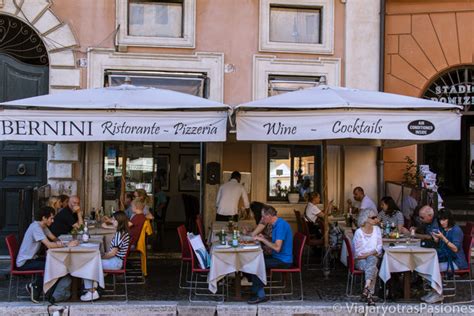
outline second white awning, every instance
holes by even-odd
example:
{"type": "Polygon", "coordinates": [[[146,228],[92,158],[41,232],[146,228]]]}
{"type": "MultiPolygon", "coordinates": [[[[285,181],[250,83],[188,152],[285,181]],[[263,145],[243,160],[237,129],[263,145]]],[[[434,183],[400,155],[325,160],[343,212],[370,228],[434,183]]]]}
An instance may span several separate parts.
{"type": "Polygon", "coordinates": [[[409,140],[418,142],[448,140],[459,140],[461,115],[453,111],[428,111],[388,110],[340,109],[336,110],[294,110],[238,111],[236,116],[237,140],[270,141],[284,141],[338,139],[368,139],[391,140],[409,140]]]}

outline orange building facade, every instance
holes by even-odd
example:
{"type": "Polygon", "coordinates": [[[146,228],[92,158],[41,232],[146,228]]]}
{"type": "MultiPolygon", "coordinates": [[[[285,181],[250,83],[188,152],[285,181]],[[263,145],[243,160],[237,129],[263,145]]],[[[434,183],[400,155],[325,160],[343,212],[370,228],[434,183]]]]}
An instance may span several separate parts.
{"type": "Polygon", "coordinates": [[[421,1],[386,0],[385,21],[383,79],[384,91],[457,104],[464,107],[462,123],[461,140],[449,142],[385,150],[384,155],[385,168],[384,172],[385,180],[401,181],[405,167],[404,157],[409,156],[413,158],[420,164],[429,164],[431,169],[437,174],[439,187],[442,195],[451,196],[469,194],[474,188],[472,181],[472,168],[474,136],[471,107],[474,102],[474,79],[473,75],[474,61],[474,41],[472,35],[474,31],[474,2],[468,0],[438,1],[425,0],[421,1]]]}

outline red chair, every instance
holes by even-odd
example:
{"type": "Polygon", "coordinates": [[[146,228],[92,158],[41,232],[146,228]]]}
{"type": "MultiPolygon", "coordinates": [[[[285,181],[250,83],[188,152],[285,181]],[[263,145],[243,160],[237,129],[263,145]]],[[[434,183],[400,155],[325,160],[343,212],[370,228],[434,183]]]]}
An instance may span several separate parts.
{"type": "Polygon", "coordinates": [[[306,241],[306,236],[301,233],[297,232],[294,236],[293,241],[293,266],[289,268],[274,268],[270,269],[270,293],[269,297],[271,298],[274,296],[293,295],[293,274],[298,272],[300,281],[300,290],[301,296],[299,300],[303,300],[304,297],[303,292],[302,267],[302,260],[304,248],[306,241]],[[290,281],[291,291],[288,293],[283,293],[273,294],[272,291],[274,287],[273,284],[273,274],[275,273],[290,274],[290,281]]]}
{"type": "Polygon", "coordinates": [[[187,233],[185,225],[180,225],[177,229],[181,250],[181,260],[179,280],[179,289],[190,289],[190,286],[188,284],[192,281],[188,277],[189,264],[192,262],[192,258],[191,253],[189,249],[189,242],[187,238],[187,233]],[[186,265],[185,269],[186,273],[185,284],[184,286],[182,282],[183,268],[185,263],[186,265]]]}
{"type": "Polygon", "coordinates": [[[464,236],[468,235],[470,236],[474,235],[474,222],[467,222],[465,226],[464,226],[462,230],[463,230],[464,236]]]}
{"type": "Polygon", "coordinates": [[[204,231],[202,218],[201,214],[200,214],[196,216],[195,223],[197,227],[197,230],[199,234],[204,241],[205,237],[204,231]]]}
{"type": "Polygon", "coordinates": [[[45,270],[29,270],[21,271],[17,269],[16,263],[16,259],[18,254],[19,248],[17,240],[15,235],[11,234],[5,237],[5,238],[10,257],[11,264],[10,271],[9,291],[8,294],[8,301],[10,301],[11,295],[11,290],[13,277],[17,275],[16,295],[18,299],[18,290],[19,276],[31,276],[31,280],[36,275],[43,275],[45,270]]]}
{"type": "Polygon", "coordinates": [[[473,236],[465,234],[463,240],[463,250],[465,254],[467,263],[468,264],[466,269],[462,269],[456,270],[452,274],[452,279],[448,279],[449,274],[446,272],[441,273],[444,278],[445,278],[445,282],[449,284],[451,283],[454,285],[451,287],[443,287],[443,295],[446,297],[452,297],[456,295],[456,284],[461,283],[468,282],[470,287],[470,300],[465,302],[456,302],[459,303],[469,303],[473,301],[472,271],[471,264],[471,252],[473,236]],[[469,280],[456,280],[456,276],[461,277],[467,276],[469,280]],[[444,293],[449,292],[451,293],[444,293]]]}
{"type": "Polygon", "coordinates": [[[300,219],[299,220],[302,228],[302,232],[306,237],[305,241],[306,240],[305,244],[306,248],[306,265],[309,265],[310,249],[314,247],[315,248],[321,248],[322,250],[321,261],[321,265],[324,251],[324,240],[322,239],[316,238],[315,236],[311,235],[309,229],[308,222],[302,217],[300,212],[296,210],[294,210],[295,216],[300,219]]]}
{"type": "Polygon", "coordinates": [[[200,267],[197,259],[192,248],[191,244],[188,240],[186,235],[188,250],[191,255],[191,278],[189,290],[189,302],[195,302],[198,300],[193,300],[193,289],[196,296],[221,297],[223,303],[225,296],[225,289],[227,282],[227,276],[222,281],[222,294],[212,294],[208,289],[207,276],[210,270],[211,269],[206,268],[204,269],[200,267]],[[204,287],[198,287],[198,284],[204,284],[204,287]],[[199,277],[203,277],[203,281],[199,281],[199,277]],[[199,290],[205,291],[200,293],[199,290]]]}
{"type": "Polygon", "coordinates": [[[355,268],[355,259],[352,250],[352,244],[350,240],[345,236],[344,237],[344,243],[346,244],[347,254],[347,261],[348,275],[346,285],[346,296],[351,297],[349,296],[353,296],[352,293],[354,281],[354,277],[361,276],[361,280],[364,273],[364,272],[355,268]]]}
{"type": "Polygon", "coordinates": [[[105,274],[109,274],[113,276],[113,290],[111,290],[115,293],[116,289],[116,276],[119,275],[123,275],[125,291],[125,294],[106,294],[102,295],[102,297],[125,297],[125,300],[127,303],[128,299],[127,278],[126,273],[126,269],[127,259],[130,252],[130,246],[123,260],[123,264],[122,269],[116,270],[108,270],[104,269],[103,272],[105,274]]]}

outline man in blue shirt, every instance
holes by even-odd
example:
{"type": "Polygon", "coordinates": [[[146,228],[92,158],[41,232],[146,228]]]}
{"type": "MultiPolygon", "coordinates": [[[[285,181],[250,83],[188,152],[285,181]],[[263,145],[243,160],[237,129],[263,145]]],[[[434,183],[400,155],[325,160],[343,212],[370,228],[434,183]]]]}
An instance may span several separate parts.
{"type": "MultiPolygon", "coordinates": [[[[292,231],[289,224],[284,219],[277,217],[277,211],[272,206],[264,205],[262,209],[262,220],[264,224],[272,224],[272,241],[267,240],[261,233],[253,238],[259,241],[272,249],[272,255],[265,258],[265,265],[267,269],[276,268],[288,268],[292,266],[293,260],[293,238],[292,231]]],[[[264,290],[264,283],[256,275],[252,275],[252,292],[256,295],[247,301],[250,304],[255,304],[267,301],[264,290]]]]}

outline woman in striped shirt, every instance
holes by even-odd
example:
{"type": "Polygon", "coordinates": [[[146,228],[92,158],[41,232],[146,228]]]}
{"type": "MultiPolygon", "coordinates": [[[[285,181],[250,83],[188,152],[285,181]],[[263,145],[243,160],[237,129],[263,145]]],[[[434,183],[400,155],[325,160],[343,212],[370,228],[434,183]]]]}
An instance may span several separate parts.
{"type": "MultiPolygon", "coordinates": [[[[111,242],[109,251],[102,256],[102,265],[103,269],[112,270],[118,270],[122,268],[123,264],[123,260],[125,257],[129,248],[130,237],[128,230],[128,218],[123,210],[114,213],[114,217],[117,222],[117,227],[116,232],[111,242]]],[[[88,291],[83,295],[81,297],[81,301],[89,301],[98,299],[100,297],[96,289],[97,283],[91,280],[84,279],[84,288],[88,291]]]]}

